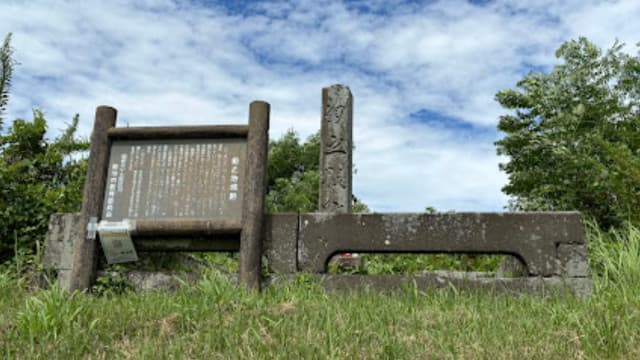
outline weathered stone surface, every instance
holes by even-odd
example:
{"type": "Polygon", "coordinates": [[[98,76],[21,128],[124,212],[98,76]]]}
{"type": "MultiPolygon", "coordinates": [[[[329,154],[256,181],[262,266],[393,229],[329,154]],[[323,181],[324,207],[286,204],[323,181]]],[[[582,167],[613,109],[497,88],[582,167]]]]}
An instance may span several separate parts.
{"type": "MultiPolygon", "coordinates": [[[[579,213],[546,213],[490,214],[475,213],[471,214],[370,214],[366,215],[332,214],[272,214],[265,217],[264,248],[270,269],[275,273],[295,275],[298,270],[324,272],[326,263],[333,253],[354,251],[361,252],[463,252],[519,254],[527,263],[527,267],[555,272],[549,276],[541,277],[537,276],[506,278],[485,273],[428,272],[417,277],[392,276],[387,278],[383,277],[357,276],[353,280],[334,275],[325,277],[309,274],[324,280],[325,287],[331,289],[343,286],[347,289],[398,289],[415,279],[420,288],[454,286],[462,288],[485,289],[543,294],[567,287],[580,296],[586,296],[592,291],[593,285],[588,275],[582,227],[579,213]],[[546,264],[556,264],[557,268],[547,268],[546,264]]],[[[68,285],[68,265],[72,247],[69,241],[74,238],[79,214],[57,214],[52,216],[50,230],[45,247],[45,265],[58,271],[58,279],[63,287],[68,285]],[[68,244],[61,247],[50,247],[49,242],[68,244]]],[[[154,250],[199,251],[216,250],[226,251],[239,249],[237,239],[216,245],[213,239],[198,238],[182,241],[174,240],[164,246],[155,246],[154,250]]],[[[174,286],[167,276],[135,274],[131,279],[136,288],[154,288],[158,286],[174,286]]],[[[167,239],[156,239],[160,244],[167,239]]],[[[147,245],[155,240],[146,239],[147,245]]]]}
{"type": "Polygon", "coordinates": [[[352,111],[353,101],[350,89],[342,85],[335,85],[323,89],[322,95],[321,149],[320,170],[319,209],[324,212],[351,213],[352,191],[352,111]]]}
{"type": "Polygon", "coordinates": [[[126,273],[127,278],[134,289],[141,290],[174,290],[184,284],[191,284],[196,282],[200,277],[199,273],[176,273],[154,272],[131,271],[126,273]]]}
{"type": "Polygon", "coordinates": [[[278,214],[276,215],[267,215],[265,218],[265,241],[263,245],[264,253],[267,259],[269,270],[276,273],[293,273],[297,271],[297,249],[298,214],[278,214]]]}
{"type": "Polygon", "coordinates": [[[341,252],[360,252],[461,253],[515,254],[525,262],[529,275],[538,276],[560,275],[561,269],[556,253],[556,244],[584,244],[581,217],[578,212],[531,212],[529,213],[506,213],[388,214],[335,214],[321,213],[301,215],[299,239],[299,270],[304,271],[322,273],[326,271],[326,263],[332,255],[341,252]]]}
{"type": "Polygon", "coordinates": [[[44,246],[43,267],[47,270],[53,270],[57,272],[57,279],[60,285],[66,290],[69,285],[69,278],[73,260],[73,242],[77,237],[77,232],[79,227],[80,213],[67,213],[65,214],[53,214],[50,216],[49,229],[44,246]]]}
{"type": "Polygon", "coordinates": [[[559,244],[557,249],[558,253],[558,258],[563,267],[563,275],[567,277],[585,277],[589,276],[589,270],[587,249],[584,244],[559,244]]]}

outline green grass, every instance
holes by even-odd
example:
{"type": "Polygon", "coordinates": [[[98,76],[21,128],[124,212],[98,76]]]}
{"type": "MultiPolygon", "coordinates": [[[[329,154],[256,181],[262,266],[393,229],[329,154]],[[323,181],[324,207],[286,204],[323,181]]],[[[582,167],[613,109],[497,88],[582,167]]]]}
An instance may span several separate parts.
{"type": "Polygon", "coordinates": [[[337,273],[372,274],[378,275],[385,274],[417,274],[427,271],[440,270],[463,271],[474,271],[493,272],[497,271],[500,266],[502,260],[508,256],[502,255],[477,255],[455,254],[410,254],[388,253],[376,253],[370,254],[364,253],[358,255],[362,260],[361,265],[354,268],[344,268],[331,261],[329,262],[328,273],[337,273]]]}
{"type": "Polygon", "coordinates": [[[56,287],[45,290],[28,290],[23,279],[8,271],[0,272],[0,353],[3,358],[59,358],[63,359],[162,358],[224,359],[231,358],[356,358],[379,359],[450,358],[511,359],[620,358],[640,358],[640,231],[631,227],[619,232],[607,234],[591,229],[589,234],[592,268],[602,275],[595,278],[596,291],[587,301],[573,298],[517,296],[459,291],[452,289],[423,292],[409,287],[403,294],[389,295],[366,293],[347,295],[327,293],[301,276],[296,283],[269,288],[259,294],[242,290],[214,271],[207,274],[196,286],[184,287],[173,293],[155,292],[114,294],[100,296],[74,295],[70,297],[56,287]]]}

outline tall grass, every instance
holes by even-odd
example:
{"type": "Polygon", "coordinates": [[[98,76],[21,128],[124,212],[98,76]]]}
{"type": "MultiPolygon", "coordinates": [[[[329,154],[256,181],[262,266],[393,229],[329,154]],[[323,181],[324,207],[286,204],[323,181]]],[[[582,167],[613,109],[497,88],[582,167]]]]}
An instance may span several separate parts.
{"type": "Polygon", "coordinates": [[[596,284],[600,287],[600,291],[610,290],[620,295],[638,296],[640,289],[640,229],[630,224],[618,229],[613,229],[607,232],[602,231],[592,222],[587,222],[587,242],[589,246],[589,250],[591,265],[594,274],[598,276],[599,280],[596,284]]]}
{"type": "Polygon", "coordinates": [[[294,283],[277,285],[258,293],[241,289],[215,271],[208,272],[195,286],[184,286],[172,294],[160,291],[139,293],[130,291],[106,296],[66,295],[58,288],[29,292],[9,273],[0,273],[0,358],[199,358],[321,358],[413,359],[418,358],[539,358],[543,359],[590,358],[640,358],[640,230],[630,226],[620,230],[606,233],[589,224],[588,241],[596,291],[587,301],[569,297],[514,296],[453,290],[422,291],[410,286],[403,293],[392,295],[372,293],[344,294],[327,293],[305,276],[300,276],[294,283]]]}

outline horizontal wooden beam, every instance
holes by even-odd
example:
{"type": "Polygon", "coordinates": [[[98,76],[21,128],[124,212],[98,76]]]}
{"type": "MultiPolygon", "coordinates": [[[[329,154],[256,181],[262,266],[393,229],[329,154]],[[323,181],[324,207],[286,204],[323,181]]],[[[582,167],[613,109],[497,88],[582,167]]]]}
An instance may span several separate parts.
{"type": "Polygon", "coordinates": [[[112,140],[145,140],[168,139],[190,139],[213,138],[247,138],[249,126],[245,125],[205,125],[203,126],[173,126],[151,127],[123,127],[113,128],[108,131],[109,138],[112,140]]]}
{"type": "Polygon", "coordinates": [[[193,237],[215,235],[240,235],[242,228],[241,221],[234,219],[191,220],[180,219],[166,220],[136,220],[130,231],[132,236],[142,236],[149,237],[154,236],[166,238],[173,237],[193,237]]]}
{"type": "Polygon", "coordinates": [[[144,237],[138,236],[133,238],[136,251],[145,252],[236,252],[240,250],[240,241],[239,236],[230,236],[219,235],[215,236],[201,237],[196,236],[186,237],[159,237],[155,236],[149,237],[144,237]]]}

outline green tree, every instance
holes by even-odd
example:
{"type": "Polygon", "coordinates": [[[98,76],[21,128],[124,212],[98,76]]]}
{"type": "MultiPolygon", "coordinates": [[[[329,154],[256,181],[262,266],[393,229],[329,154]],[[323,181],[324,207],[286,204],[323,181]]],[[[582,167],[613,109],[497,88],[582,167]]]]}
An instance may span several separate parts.
{"type": "MultiPolygon", "coordinates": [[[[320,134],[316,133],[307,138],[306,142],[302,143],[294,130],[288,130],[280,139],[271,141],[269,145],[268,181],[267,208],[270,212],[313,212],[318,210],[319,184],[320,134]]],[[[353,212],[368,212],[368,207],[353,196],[353,212]]]]}
{"type": "Polygon", "coordinates": [[[319,182],[319,164],[320,142],[318,133],[309,137],[306,142],[301,143],[297,135],[293,130],[290,130],[279,139],[270,141],[269,148],[268,178],[267,209],[272,212],[312,212],[317,210],[318,206],[319,182]]]}
{"type": "Polygon", "coordinates": [[[12,34],[10,33],[6,35],[6,36],[0,49],[0,130],[2,129],[3,119],[3,114],[6,109],[9,97],[9,88],[11,83],[14,61],[12,57],[13,53],[13,50],[10,44],[12,34]]]}
{"type": "Polygon", "coordinates": [[[88,149],[88,143],[75,138],[78,122],[77,114],[67,129],[52,142],[45,138],[47,124],[41,111],[35,110],[32,123],[19,119],[15,120],[6,135],[0,136],[0,207],[0,263],[13,255],[15,245],[20,250],[31,250],[36,246],[36,242],[42,242],[46,233],[50,214],[58,212],[74,212],[79,210],[87,162],[81,157],[81,152],[88,149]]]}
{"type": "Polygon", "coordinates": [[[506,134],[504,138],[496,142],[498,155],[508,155],[508,161],[499,167],[508,174],[509,182],[502,190],[513,197],[510,206],[514,210],[579,210],[592,217],[605,227],[619,224],[623,220],[640,221],[640,58],[622,52],[623,45],[617,43],[604,53],[585,38],[565,42],[557,51],[556,56],[563,61],[549,73],[531,72],[516,84],[519,89],[507,89],[497,93],[496,100],[512,113],[500,117],[498,129],[506,134]]]}

